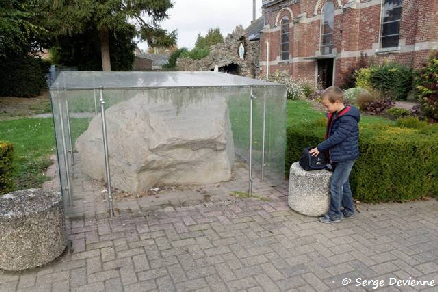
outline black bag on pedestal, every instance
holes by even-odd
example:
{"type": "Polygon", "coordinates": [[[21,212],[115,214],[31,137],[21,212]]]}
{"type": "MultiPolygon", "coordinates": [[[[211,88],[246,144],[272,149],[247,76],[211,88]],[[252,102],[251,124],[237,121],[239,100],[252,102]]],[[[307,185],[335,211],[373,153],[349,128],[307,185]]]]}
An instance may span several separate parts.
{"type": "Polygon", "coordinates": [[[319,152],[318,156],[314,156],[308,152],[315,147],[309,147],[304,149],[303,150],[302,155],[299,161],[300,166],[305,170],[307,171],[314,170],[319,170],[327,168],[327,164],[329,164],[329,162],[324,152],[319,152]]]}

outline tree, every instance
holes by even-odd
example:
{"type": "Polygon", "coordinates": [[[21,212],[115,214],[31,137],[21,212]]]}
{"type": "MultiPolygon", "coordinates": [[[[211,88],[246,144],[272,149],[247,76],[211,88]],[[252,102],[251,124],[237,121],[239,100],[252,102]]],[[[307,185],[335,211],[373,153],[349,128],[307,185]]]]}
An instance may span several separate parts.
{"type": "Polygon", "coordinates": [[[177,60],[183,53],[188,52],[187,48],[183,47],[184,48],[178,49],[172,52],[169,58],[168,64],[164,65],[163,67],[165,68],[172,69],[176,67],[176,62],[177,60]]]}
{"type": "Polygon", "coordinates": [[[0,96],[6,96],[29,97],[39,95],[41,91],[47,87],[46,75],[48,71],[49,64],[33,54],[41,48],[44,42],[47,31],[42,27],[38,25],[38,20],[40,16],[35,10],[35,6],[32,0],[0,0],[0,96]]]}
{"type": "Polygon", "coordinates": [[[146,40],[151,47],[159,46],[167,47],[176,44],[176,30],[170,33],[159,27],[158,23],[168,17],[166,13],[168,9],[174,7],[170,0],[59,0],[34,0],[39,2],[39,6],[46,19],[45,26],[57,36],[67,35],[69,36],[83,32],[89,29],[88,25],[92,25],[99,35],[101,56],[102,60],[102,69],[105,71],[111,71],[110,51],[110,33],[117,34],[118,32],[130,30],[133,26],[127,21],[132,20],[136,21],[135,33],[142,40],[146,40]],[[144,15],[150,20],[148,21],[142,20],[144,15]]]}
{"type": "MultiPolygon", "coordinates": [[[[57,64],[61,64],[66,66],[77,67],[78,70],[97,71],[102,69],[102,63],[99,33],[95,27],[91,26],[88,29],[81,33],[68,36],[61,36],[57,38],[56,45],[50,49],[50,54],[52,62],[57,64]]],[[[132,66],[135,58],[134,53],[136,45],[133,39],[136,30],[132,25],[131,30],[110,32],[110,38],[111,64],[112,70],[117,71],[123,71],[132,70],[132,66]]]]}
{"type": "Polygon", "coordinates": [[[201,34],[198,34],[197,40],[195,46],[195,48],[201,49],[206,48],[211,48],[209,47],[218,43],[223,43],[224,39],[221,33],[219,28],[211,29],[211,27],[205,37],[201,36],[201,34]]]}
{"type": "Polygon", "coordinates": [[[40,41],[39,38],[43,38],[46,31],[35,23],[38,15],[34,13],[34,8],[29,0],[0,0],[0,57],[8,57],[12,56],[25,55],[32,51],[36,50],[40,41]]]}

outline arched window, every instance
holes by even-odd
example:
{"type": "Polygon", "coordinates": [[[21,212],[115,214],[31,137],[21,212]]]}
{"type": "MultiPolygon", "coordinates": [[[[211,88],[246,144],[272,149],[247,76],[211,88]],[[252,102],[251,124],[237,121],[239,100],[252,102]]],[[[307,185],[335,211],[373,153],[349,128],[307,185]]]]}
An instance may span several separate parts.
{"type": "Polygon", "coordinates": [[[325,5],[323,9],[323,20],[321,24],[321,54],[323,55],[332,54],[333,42],[334,19],[334,6],[333,2],[329,1],[325,5]]]}
{"type": "Polygon", "coordinates": [[[400,23],[402,12],[402,0],[385,0],[382,7],[383,11],[382,16],[381,39],[381,47],[383,48],[394,47],[398,47],[399,43],[399,39],[400,23]]]}
{"type": "Polygon", "coordinates": [[[289,58],[289,18],[287,17],[283,17],[281,21],[281,53],[280,51],[281,60],[288,60],[289,58]]]}

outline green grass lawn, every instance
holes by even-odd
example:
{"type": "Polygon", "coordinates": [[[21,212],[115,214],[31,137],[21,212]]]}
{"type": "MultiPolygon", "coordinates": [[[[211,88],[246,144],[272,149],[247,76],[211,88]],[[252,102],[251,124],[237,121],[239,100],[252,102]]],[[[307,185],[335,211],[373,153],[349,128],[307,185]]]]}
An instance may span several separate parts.
{"type": "MultiPolygon", "coordinates": [[[[35,187],[40,187],[47,178],[44,175],[44,171],[51,163],[50,156],[56,152],[53,125],[53,120],[50,118],[21,118],[23,119],[8,120],[0,122],[0,141],[7,141],[13,143],[14,147],[14,160],[13,164],[15,171],[14,177],[15,189],[23,189],[35,187]]],[[[72,119],[72,130],[73,138],[76,139],[86,128],[88,124],[88,119],[72,119]]]]}
{"type": "MultiPolygon", "coordinates": [[[[15,151],[14,156],[15,180],[15,189],[22,189],[34,187],[40,187],[46,178],[43,174],[45,169],[51,164],[49,157],[56,152],[53,125],[53,120],[50,118],[23,118],[19,119],[0,121],[0,141],[8,141],[13,143],[15,151]]],[[[289,100],[287,104],[287,127],[305,123],[309,123],[325,117],[325,113],[315,110],[309,101],[291,101],[289,100]]],[[[90,119],[82,118],[72,118],[71,122],[73,141],[87,128],[90,119]]],[[[394,122],[385,118],[379,117],[362,115],[361,124],[373,124],[377,123],[394,124],[394,122]]],[[[239,125],[246,121],[246,117],[238,116],[242,121],[238,123],[239,125]]],[[[255,143],[257,140],[259,135],[255,135],[255,143]]],[[[233,116],[233,109],[231,109],[231,116],[233,116]]],[[[260,111],[256,107],[255,112],[260,111]]],[[[242,127],[246,130],[247,126],[242,127]]]]}
{"type": "MultiPolygon", "coordinates": [[[[288,100],[287,105],[287,127],[294,126],[292,125],[307,124],[316,121],[326,116],[326,112],[318,111],[313,108],[311,102],[306,100],[299,100],[295,101],[291,100],[288,100]]],[[[366,115],[361,113],[361,124],[387,124],[394,125],[395,122],[386,118],[378,116],[366,115]]]]}

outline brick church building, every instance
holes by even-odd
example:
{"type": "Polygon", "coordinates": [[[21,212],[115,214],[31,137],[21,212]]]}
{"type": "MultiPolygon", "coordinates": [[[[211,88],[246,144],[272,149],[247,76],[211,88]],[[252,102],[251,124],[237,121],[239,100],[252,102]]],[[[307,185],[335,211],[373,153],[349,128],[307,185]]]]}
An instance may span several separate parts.
{"type": "Polygon", "coordinates": [[[391,59],[408,66],[416,67],[426,60],[431,50],[438,50],[438,0],[270,0],[263,2],[262,8],[265,24],[260,36],[260,76],[266,76],[268,71],[271,75],[275,70],[286,71],[291,75],[315,85],[319,83],[324,87],[340,84],[341,73],[359,58],[361,54],[365,54],[378,62],[391,59]]]}

